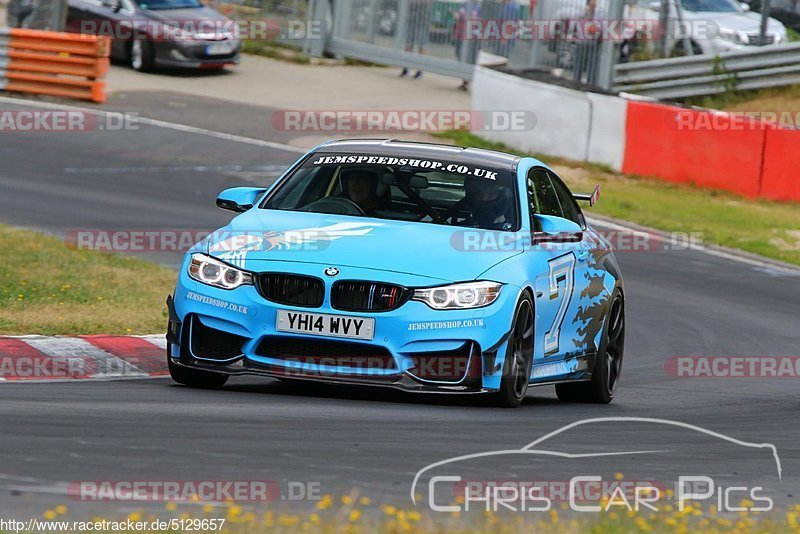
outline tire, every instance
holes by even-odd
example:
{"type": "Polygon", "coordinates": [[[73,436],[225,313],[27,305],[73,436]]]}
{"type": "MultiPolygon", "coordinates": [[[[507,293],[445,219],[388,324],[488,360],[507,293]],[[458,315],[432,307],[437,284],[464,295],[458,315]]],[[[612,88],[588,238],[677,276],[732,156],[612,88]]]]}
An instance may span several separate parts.
{"type": "Polygon", "coordinates": [[[130,65],[133,69],[139,72],[152,72],[154,69],[154,51],[152,43],[143,37],[135,37],[130,45],[129,55],[130,65]]]}
{"type": "MultiPolygon", "coordinates": [[[[684,46],[682,39],[673,47],[669,57],[683,57],[687,55],[684,46]]],[[[692,51],[692,55],[702,55],[703,53],[702,49],[699,44],[694,41],[690,41],[690,46],[692,51]]]]}
{"type": "Polygon", "coordinates": [[[499,391],[493,394],[493,402],[499,406],[512,408],[517,407],[522,403],[528,388],[533,360],[534,326],[533,304],[529,294],[525,292],[517,305],[512,322],[512,327],[504,360],[501,382],[499,391]]]}
{"type": "Polygon", "coordinates": [[[174,381],[183,385],[194,388],[207,389],[216,389],[221,387],[228,381],[228,375],[206,371],[198,370],[184,367],[174,364],[171,358],[167,357],[169,371],[171,376],[174,381]]]}
{"type": "Polygon", "coordinates": [[[608,404],[613,400],[621,375],[624,350],[625,325],[624,302],[621,291],[617,288],[613,293],[606,320],[603,329],[603,336],[600,347],[596,356],[591,381],[556,384],[556,394],[561,401],[603,404],[608,404]]]}

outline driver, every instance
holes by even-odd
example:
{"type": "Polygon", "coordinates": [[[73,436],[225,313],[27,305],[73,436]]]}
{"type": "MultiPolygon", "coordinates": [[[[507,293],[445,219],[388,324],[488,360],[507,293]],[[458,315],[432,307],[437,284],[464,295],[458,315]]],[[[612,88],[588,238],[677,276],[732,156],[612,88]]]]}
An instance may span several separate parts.
{"type": "Polygon", "coordinates": [[[513,221],[513,203],[510,190],[484,178],[468,177],[464,181],[465,196],[451,208],[451,223],[484,228],[497,228],[513,221]],[[458,221],[459,214],[468,213],[467,217],[458,221]]]}
{"type": "Polygon", "coordinates": [[[347,197],[360,207],[366,215],[372,215],[380,206],[380,204],[377,192],[378,186],[378,177],[377,173],[367,170],[357,169],[353,169],[342,172],[343,189],[347,197]]]}

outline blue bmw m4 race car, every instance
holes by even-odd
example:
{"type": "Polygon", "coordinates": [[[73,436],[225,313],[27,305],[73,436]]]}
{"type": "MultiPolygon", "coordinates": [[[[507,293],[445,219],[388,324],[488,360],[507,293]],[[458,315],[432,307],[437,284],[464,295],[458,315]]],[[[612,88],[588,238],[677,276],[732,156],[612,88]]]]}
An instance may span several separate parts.
{"type": "Polygon", "coordinates": [[[498,405],[518,406],[530,385],[553,384],[561,401],[610,403],[620,379],[625,340],[624,289],[619,266],[605,237],[588,225],[576,200],[594,202],[598,194],[572,194],[551,169],[541,161],[488,150],[401,141],[397,140],[331,140],[303,155],[269,188],[238,187],[221,192],[216,205],[241,214],[187,252],[173,296],[169,296],[168,363],[173,380],[192,387],[221,387],[231,375],[254,374],[285,380],[387,386],[415,391],[489,394],[498,405]]]}

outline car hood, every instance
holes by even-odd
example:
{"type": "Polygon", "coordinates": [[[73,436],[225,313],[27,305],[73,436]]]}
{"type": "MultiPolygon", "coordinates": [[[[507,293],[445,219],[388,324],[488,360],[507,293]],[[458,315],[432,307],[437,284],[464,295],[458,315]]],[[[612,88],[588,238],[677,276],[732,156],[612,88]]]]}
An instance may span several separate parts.
{"type": "MultiPolygon", "coordinates": [[[[173,23],[177,24],[182,23],[208,24],[210,21],[214,23],[228,21],[228,18],[212,8],[206,7],[200,8],[186,8],[155,10],[143,9],[142,12],[150,19],[167,23],[173,23]]],[[[223,27],[217,24],[215,27],[223,27]]]]}
{"type": "Polygon", "coordinates": [[[244,269],[257,270],[264,261],[303,262],[335,267],[354,267],[422,276],[447,282],[472,280],[494,265],[521,252],[518,247],[504,247],[511,250],[499,250],[495,247],[491,250],[465,251],[463,245],[465,237],[472,243],[497,236],[497,232],[422,223],[316,213],[253,209],[232,220],[229,225],[212,234],[197,246],[208,254],[244,269]]]}

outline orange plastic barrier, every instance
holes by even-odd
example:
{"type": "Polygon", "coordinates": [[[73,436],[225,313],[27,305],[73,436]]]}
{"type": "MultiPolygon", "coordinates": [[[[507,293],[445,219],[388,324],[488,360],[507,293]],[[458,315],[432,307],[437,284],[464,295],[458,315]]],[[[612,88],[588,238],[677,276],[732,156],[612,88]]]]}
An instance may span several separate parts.
{"type": "Polygon", "coordinates": [[[87,100],[99,103],[106,102],[105,84],[102,80],[108,70],[110,46],[109,37],[25,29],[12,29],[0,31],[0,83],[0,89],[87,100]]]}
{"type": "Polygon", "coordinates": [[[660,104],[630,101],[627,109],[625,150],[622,171],[627,173],[658,177],[669,181],[691,183],[700,186],[727,190],[749,197],[756,197],[760,195],[761,171],[766,134],[768,127],[762,124],[740,124],[730,118],[727,114],[674,107],[660,104]]]}
{"type": "Polygon", "coordinates": [[[800,201],[800,130],[767,130],[761,185],[761,195],[766,198],[784,201],[800,201]]]}

